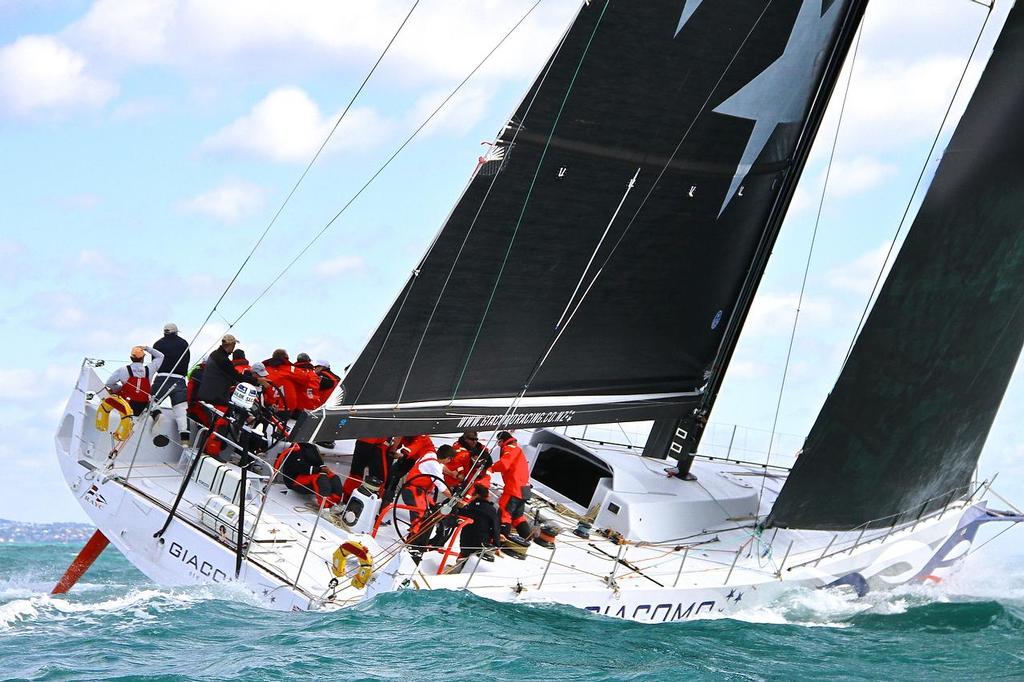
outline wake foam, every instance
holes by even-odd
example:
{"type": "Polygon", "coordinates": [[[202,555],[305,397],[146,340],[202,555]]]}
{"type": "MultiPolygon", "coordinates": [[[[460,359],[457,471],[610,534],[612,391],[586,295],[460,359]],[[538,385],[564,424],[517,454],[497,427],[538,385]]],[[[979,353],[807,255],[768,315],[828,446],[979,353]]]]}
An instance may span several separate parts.
{"type": "Polygon", "coordinates": [[[246,607],[262,606],[259,600],[251,591],[240,585],[201,585],[170,588],[147,587],[130,589],[122,594],[110,595],[111,586],[93,585],[91,590],[85,590],[87,595],[103,589],[105,598],[81,599],[81,585],[76,585],[71,593],[64,595],[49,595],[52,585],[45,583],[40,591],[35,584],[5,587],[0,593],[0,602],[0,632],[22,626],[72,620],[86,623],[113,614],[140,620],[154,620],[164,613],[190,609],[205,602],[226,601],[246,607]]]}
{"type": "Polygon", "coordinates": [[[768,603],[755,605],[719,616],[723,618],[753,623],[844,628],[863,624],[874,617],[903,616],[914,610],[935,605],[956,605],[956,612],[967,617],[977,609],[961,608],[965,605],[978,605],[980,614],[995,611],[1013,616],[1024,604],[1024,560],[996,560],[972,558],[962,564],[942,583],[913,583],[873,590],[861,598],[851,590],[843,588],[832,589],[794,588],[768,603]]]}

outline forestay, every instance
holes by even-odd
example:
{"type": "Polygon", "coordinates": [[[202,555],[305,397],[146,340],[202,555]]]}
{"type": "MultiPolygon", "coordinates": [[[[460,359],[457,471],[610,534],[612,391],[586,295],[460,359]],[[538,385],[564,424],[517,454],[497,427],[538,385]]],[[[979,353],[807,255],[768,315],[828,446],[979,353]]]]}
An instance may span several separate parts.
{"type": "Polygon", "coordinates": [[[298,426],[297,435],[324,439],[476,428],[592,423],[678,417],[697,406],[722,346],[724,330],[744,317],[755,264],[769,250],[802,163],[798,149],[806,150],[818,122],[808,125],[812,104],[828,96],[851,24],[856,24],[865,3],[854,0],[647,0],[641,2],[595,1],[584,5],[560,45],[479,167],[444,227],[346,377],[330,406],[298,426]]]}
{"type": "Polygon", "coordinates": [[[1024,133],[1024,90],[1019,79],[1024,71],[1024,12],[1013,8],[977,89],[948,146],[918,214],[849,359],[810,432],[804,448],[769,517],[770,526],[846,530],[860,526],[887,526],[917,517],[968,493],[971,477],[1024,342],[1024,133]]]}

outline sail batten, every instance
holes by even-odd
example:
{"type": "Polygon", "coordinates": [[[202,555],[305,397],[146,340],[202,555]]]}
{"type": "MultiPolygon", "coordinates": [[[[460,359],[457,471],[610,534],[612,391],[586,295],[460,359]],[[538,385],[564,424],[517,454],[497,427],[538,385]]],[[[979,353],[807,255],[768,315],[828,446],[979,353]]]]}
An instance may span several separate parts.
{"type": "MultiPolygon", "coordinates": [[[[757,252],[765,248],[767,224],[782,191],[799,174],[798,140],[807,144],[807,120],[846,24],[859,18],[863,0],[727,0],[703,5],[695,19],[680,26],[678,0],[650,0],[640,3],[612,0],[583,7],[558,50],[492,146],[503,151],[484,160],[423,261],[343,381],[347,399],[303,426],[340,439],[353,433],[353,414],[367,415],[364,405],[387,406],[407,416],[419,409],[404,406],[426,402],[576,395],[580,406],[592,405],[594,396],[620,396],[597,411],[578,409],[571,424],[656,419],[690,412],[700,399],[727,320],[738,312],[738,298],[757,252]],[[630,395],[685,394],[685,399],[636,403],[630,395]],[[771,116],[760,116],[756,102],[763,101],[771,116]],[[779,107],[779,87],[787,93],[779,107]]],[[[429,412],[420,423],[430,430],[450,424],[444,414],[429,412]]],[[[395,426],[390,412],[380,411],[379,436],[395,426]]]]}
{"type": "Polygon", "coordinates": [[[1020,73],[1024,72],[1024,14],[1013,8],[973,96],[954,133],[900,251],[835,386],[827,398],[768,520],[770,525],[817,529],[842,529],[889,525],[927,513],[966,493],[986,439],[1024,343],[1024,167],[1024,138],[1019,129],[1024,116],[1024,92],[1020,87],[1020,73]]]}

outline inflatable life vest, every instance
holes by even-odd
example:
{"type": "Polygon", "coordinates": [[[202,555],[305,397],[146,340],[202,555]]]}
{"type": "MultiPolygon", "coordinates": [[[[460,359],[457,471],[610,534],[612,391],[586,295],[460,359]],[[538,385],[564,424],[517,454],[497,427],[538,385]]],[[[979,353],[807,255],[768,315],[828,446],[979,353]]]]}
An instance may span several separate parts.
{"type": "Polygon", "coordinates": [[[149,375],[149,367],[145,367],[143,376],[137,377],[132,374],[130,364],[127,368],[128,374],[128,378],[117,392],[117,395],[130,402],[147,403],[150,401],[151,391],[151,381],[149,375]]]}
{"type": "Polygon", "coordinates": [[[333,555],[332,564],[332,573],[339,578],[347,577],[348,558],[353,557],[358,563],[359,567],[351,578],[351,585],[357,589],[364,589],[373,575],[373,560],[368,550],[363,544],[353,541],[346,541],[340,545],[333,555]]]}
{"type": "Polygon", "coordinates": [[[126,399],[119,395],[113,395],[104,399],[97,410],[95,425],[97,430],[105,433],[109,427],[110,412],[115,411],[120,415],[120,422],[113,435],[115,439],[122,442],[127,440],[131,434],[133,425],[131,418],[133,414],[132,409],[126,399]]]}

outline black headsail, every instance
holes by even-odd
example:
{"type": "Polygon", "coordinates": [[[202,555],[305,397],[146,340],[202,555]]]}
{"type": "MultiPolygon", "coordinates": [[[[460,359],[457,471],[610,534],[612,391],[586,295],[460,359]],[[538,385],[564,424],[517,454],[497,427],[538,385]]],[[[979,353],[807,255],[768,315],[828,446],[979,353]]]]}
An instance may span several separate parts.
{"type": "Polygon", "coordinates": [[[847,363],[808,436],[804,448],[768,519],[771,525],[816,529],[848,529],[860,526],[887,526],[901,520],[910,520],[964,494],[1024,343],[1024,150],[1024,93],[1019,80],[1024,70],[1024,12],[1013,8],[980,82],[946,150],[918,214],[847,363]]]}
{"type": "Polygon", "coordinates": [[[729,321],[745,314],[747,302],[738,303],[754,263],[775,238],[769,224],[793,189],[798,147],[809,144],[810,107],[831,85],[840,40],[863,9],[863,0],[646,0],[642,2],[597,0],[583,7],[557,50],[470,183],[438,237],[344,380],[344,395],[300,426],[296,435],[324,439],[476,428],[610,422],[679,417],[698,405],[729,321]]]}

